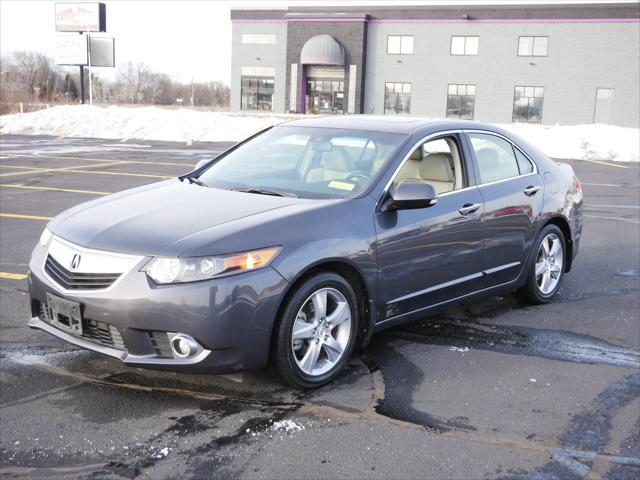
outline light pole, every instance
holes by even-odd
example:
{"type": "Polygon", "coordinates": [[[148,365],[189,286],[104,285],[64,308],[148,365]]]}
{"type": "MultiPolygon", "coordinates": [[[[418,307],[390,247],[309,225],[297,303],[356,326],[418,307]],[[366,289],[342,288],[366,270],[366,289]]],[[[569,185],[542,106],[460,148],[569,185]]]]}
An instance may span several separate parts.
{"type": "Polygon", "coordinates": [[[88,24],[86,28],[87,32],[87,40],[88,62],[89,84],[89,104],[92,105],[92,81],[91,58],[91,47],[89,29],[88,24]]]}

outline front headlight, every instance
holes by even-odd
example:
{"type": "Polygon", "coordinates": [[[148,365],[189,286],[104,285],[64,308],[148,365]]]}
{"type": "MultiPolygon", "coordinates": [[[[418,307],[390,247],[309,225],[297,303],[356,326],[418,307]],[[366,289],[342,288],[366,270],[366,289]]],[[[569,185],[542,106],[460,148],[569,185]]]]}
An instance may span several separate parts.
{"type": "Polygon", "coordinates": [[[227,255],[205,257],[175,258],[157,257],[150,261],[142,270],[157,284],[166,284],[191,282],[209,279],[220,275],[258,269],[269,265],[282,249],[281,247],[271,247],[263,249],[227,255]]]}
{"type": "Polygon", "coordinates": [[[40,237],[39,242],[40,246],[45,247],[47,247],[52,237],[52,233],[47,229],[49,228],[45,228],[42,233],[40,237]]]}

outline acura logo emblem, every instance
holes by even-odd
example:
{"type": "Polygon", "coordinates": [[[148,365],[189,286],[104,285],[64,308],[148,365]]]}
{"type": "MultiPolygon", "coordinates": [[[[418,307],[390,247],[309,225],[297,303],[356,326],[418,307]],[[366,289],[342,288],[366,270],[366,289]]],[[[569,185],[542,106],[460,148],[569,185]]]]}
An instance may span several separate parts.
{"type": "Polygon", "coordinates": [[[71,270],[75,270],[79,267],[81,259],[81,258],[80,254],[74,254],[70,263],[70,265],[69,265],[71,270]]]}

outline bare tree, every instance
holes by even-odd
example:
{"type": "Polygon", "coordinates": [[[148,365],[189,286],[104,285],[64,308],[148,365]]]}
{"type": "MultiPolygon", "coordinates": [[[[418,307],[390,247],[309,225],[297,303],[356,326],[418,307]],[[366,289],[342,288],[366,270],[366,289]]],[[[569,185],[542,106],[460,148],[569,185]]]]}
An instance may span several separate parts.
{"type": "MultiPolygon", "coordinates": [[[[97,103],[120,103],[169,105],[177,103],[177,99],[190,97],[193,91],[194,105],[220,108],[229,107],[229,87],[221,82],[201,82],[182,84],[175,82],[166,74],[153,72],[149,66],[142,62],[125,62],[118,67],[115,82],[93,72],[92,77],[92,85],[94,98],[97,103]]],[[[20,51],[3,57],[0,62],[0,102],[4,111],[8,108],[15,108],[16,102],[32,103],[43,102],[47,103],[77,101],[80,87],[79,75],[56,66],[52,59],[40,53],[25,51],[20,51]]],[[[87,88],[88,76],[84,76],[87,88]]]]}

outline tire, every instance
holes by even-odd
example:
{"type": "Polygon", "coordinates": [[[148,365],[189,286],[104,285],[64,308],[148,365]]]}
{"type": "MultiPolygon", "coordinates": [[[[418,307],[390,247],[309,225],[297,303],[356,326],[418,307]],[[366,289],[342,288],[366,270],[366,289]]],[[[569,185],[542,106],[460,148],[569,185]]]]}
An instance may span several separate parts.
{"type": "Polygon", "coordinates": [[[531,304],[547,304],[557,292],[561,284],[566,266],[566,241],[560,228],[553,224],[549,224],[543,228],[539,234],[533,247],[534,253],[530,261],[525,285],[517,290],[517,295],[521,300],[531,304]],[[556,247],[556,241],[560,244],[556,247]],[[561,253],[560,259],[558,254],[561,253]]]}
{"type": "Polygon", "coordinates": [[[341,276],[331,272],[320,272],[303,281],[288,297],[274,331],[274,346],[272,365],[283,382],[297,389],[308,389],[317,388],[331,382],[347,362],[353,351],[359,323],[357,297],[351,285],[341,276]],[[322,314],[323,297],[325,310],[322,314]],[[294,326],[297,334],[294,340],[294,326]]]}

